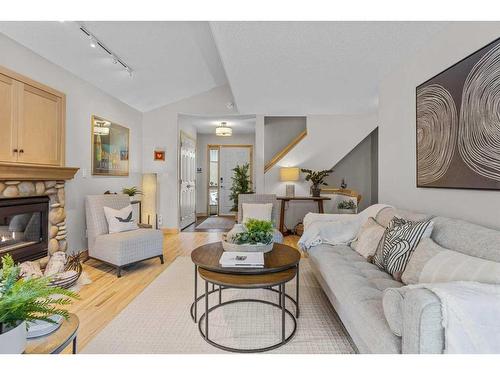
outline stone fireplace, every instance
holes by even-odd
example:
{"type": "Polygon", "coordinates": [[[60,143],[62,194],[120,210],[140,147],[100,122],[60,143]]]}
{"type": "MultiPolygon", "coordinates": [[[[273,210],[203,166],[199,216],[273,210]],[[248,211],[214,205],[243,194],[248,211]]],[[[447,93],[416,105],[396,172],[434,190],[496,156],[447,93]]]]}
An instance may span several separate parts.
{"type": "Polygon", "coordinates": [[[19,197],[7,199],[0,199],[0,255],[7,253],[11,254],[15,261],[21,261],[38,259],[47,255],[48,235],[48,223],[49,201],[48,196],[40,196],[38,197],[19,197]]]}
{"type": "MultiPolygon", "coordinates": [[[[65,206],[65,181],[52,181],[0,181],[0,199],[3,198],[10,203],[8,207],[11,211],[16,206],[15,203],[18,202],[20,207],[26,206],[26,200],[13,198],[32,197],[48,197],[48,214],[47,220],[40,219],[47,227],[42,229],[48,234],[45,242],[45,247],[43,256],[49,255],[57,251],[66,251],[68,246],[67,241],[67,234],[65,206]]],[[[40,249],[36,249],[30,254],[24,254],[21,256],[16,256],[16,250],[12,251],[13,256],[19,260],[23,260],[40,258],[40,249]]],[[[0,201],[0,221],[7,216],[1,212],[8,211],[6,206],[0,201]]],[[[15,215],[10,217],[19,218],[30,213],[21,211],[15,215]]],[[[40,211],[36,211],[39,216],[43,216],[40,211]]],[[[30,218],[30,222],[35,221],[30,218]]],[[[4,250],[9,248],[4,246],[4,250]]],[[[17,232],[13,231],[14,235],[17,232]]]]}
{"type": "Polygon", "coordinates": [[[38,166],[22,166],[8,163],[0,163],[0,226],[3,230],[4,246],[0,246],[0,256],[11,252],[16,260],[23,260],[40,258],[58,251],[68,251],[65,203],[65,181],[73,178],[78,169],[66,167],[38,166]],[[23,229],[23,234],[27,229],[32,229],[39,219],[39,224],[43,225],[40,241],[35,241],[34,237],[26,242],[35,242],[43,244],[44,248],[40,250],[40,246],[30,254],[25,251],[17,255],[14,250],[20,247],[19,239],[21,232],[17,233],[18,238],[12,238],[13,229],[8,229],[14,215],[19,223],[23,218],[27,227],[20,228],[16,222],[17,229],[23,229]],[[42,209],[34,209],[30,217],[26,218],[30,214],[24,207],[21,211],[13,209],[19,200],[19,206],[27,202],[32,205],[44,203],[37,201],[36,197],[45,199],[46,213],[44,214],[42,209]],[[42,238],[45,232],[46,238],[42,238]]]}

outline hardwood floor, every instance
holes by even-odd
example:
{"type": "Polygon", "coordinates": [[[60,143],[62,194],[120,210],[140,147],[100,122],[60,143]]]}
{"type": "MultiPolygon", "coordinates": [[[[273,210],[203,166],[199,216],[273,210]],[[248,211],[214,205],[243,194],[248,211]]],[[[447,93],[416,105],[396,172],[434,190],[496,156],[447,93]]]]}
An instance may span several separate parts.
{"type": "MultiPolygon", "coordinates": [[[[161,264],[159,259],[148,260],[124,269],[121,278],[116,278],[116,272],[113,268],[95,260],[88,260],[84,265],[84,270],[92,281],[92,283],[83,287],[79,292],[81,299],[70,306],[69,310],[78,315],[80,322],[78,338],[78,349],[83,349],[88,342],[96,335],[148,285],[179,256],[188,256],[194,248],[206,243],[219,241],[223,233],[205,232],[181,232],[177,234],[168,234],[164,236],[164,250],[165,264],[161,264]]],[[[297,248],[298,236],[286,236],[285,244],[297,248]]],[[[69,353],[71,349],[67,348],[64,353],[69,353]]]]}

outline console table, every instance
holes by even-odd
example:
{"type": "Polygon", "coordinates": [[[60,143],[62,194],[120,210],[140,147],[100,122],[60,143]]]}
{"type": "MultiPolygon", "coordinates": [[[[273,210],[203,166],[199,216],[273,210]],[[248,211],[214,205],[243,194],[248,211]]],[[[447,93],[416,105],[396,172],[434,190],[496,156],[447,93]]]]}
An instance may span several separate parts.
{"type": "Polygon", "coordinates": [[[286,196],[280,196],[276,198],[281,201],[280,212],[280,216],[279,231],[285,235],[284,228],[285,210],[285,206],[286,202],[293,201],[313,201],[317,202],[318,208],[318,213],[324,213],[323,201],[330,200],[332,198],[322,196],[318,197],[308,196],[296,196],[292,197],[286,196]]]}

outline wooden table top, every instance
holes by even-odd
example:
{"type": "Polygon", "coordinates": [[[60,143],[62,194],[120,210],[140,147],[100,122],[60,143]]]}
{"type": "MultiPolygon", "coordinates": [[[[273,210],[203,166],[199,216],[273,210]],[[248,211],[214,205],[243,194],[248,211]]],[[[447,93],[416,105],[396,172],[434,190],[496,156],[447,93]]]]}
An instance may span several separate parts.
{"type": "Polygon", "coordinates": [[[50,354],[55,352],[63,346],[68,345],[70,340],[77,331],[79,326],[79,318],[74,314],[70,313],[67,322],[64,318],[59,328],[53,332],[47,335],[27,340],[27,344],[24,354],[50,354]]]}
{"type": "Polygon", "coordinates": [[[233,268],[221,267],[219,263],[220,258],[224,250],[221,242],[207,244],[196,248],[191,254],[192,261],[200,268],[214,272],[230,274],[265,274],[283,271],[295,267],[300,261],[300,252],[295,248],[282,244],[274,243],[273,250],[264,254],[264,268],[233,268]]]}
{"type": "Polygon", "coordinates": [[[318,197],[308,196],[279,196],[275,199],[287,201],[294,200],[299,200],[310,201],[308,200],[315,201],[320,201],[331,200],[331,198],[329,197],[322,196],[318,197]]]}
{"type": "Polygon", "coordinates": [[[293,279],[296,275],[297,269],[294,267],[284,271],[262,274],[232,274],[215,272],[200,268],[198,272],[202,279],[214,284],[228,287],[245,288],[263,288],[270,287],[285,283],[293,279]]]}

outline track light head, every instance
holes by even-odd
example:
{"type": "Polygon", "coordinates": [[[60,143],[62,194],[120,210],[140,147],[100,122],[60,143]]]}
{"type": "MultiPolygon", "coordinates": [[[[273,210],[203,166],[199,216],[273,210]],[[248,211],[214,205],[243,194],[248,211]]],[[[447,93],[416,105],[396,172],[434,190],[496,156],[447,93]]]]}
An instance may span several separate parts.
{"type": "Polygon", "coordinates": [[[90,37],[90,47],[95,48],[97,47],[97,43],[95,39],[92,37],[90,37]]]}

